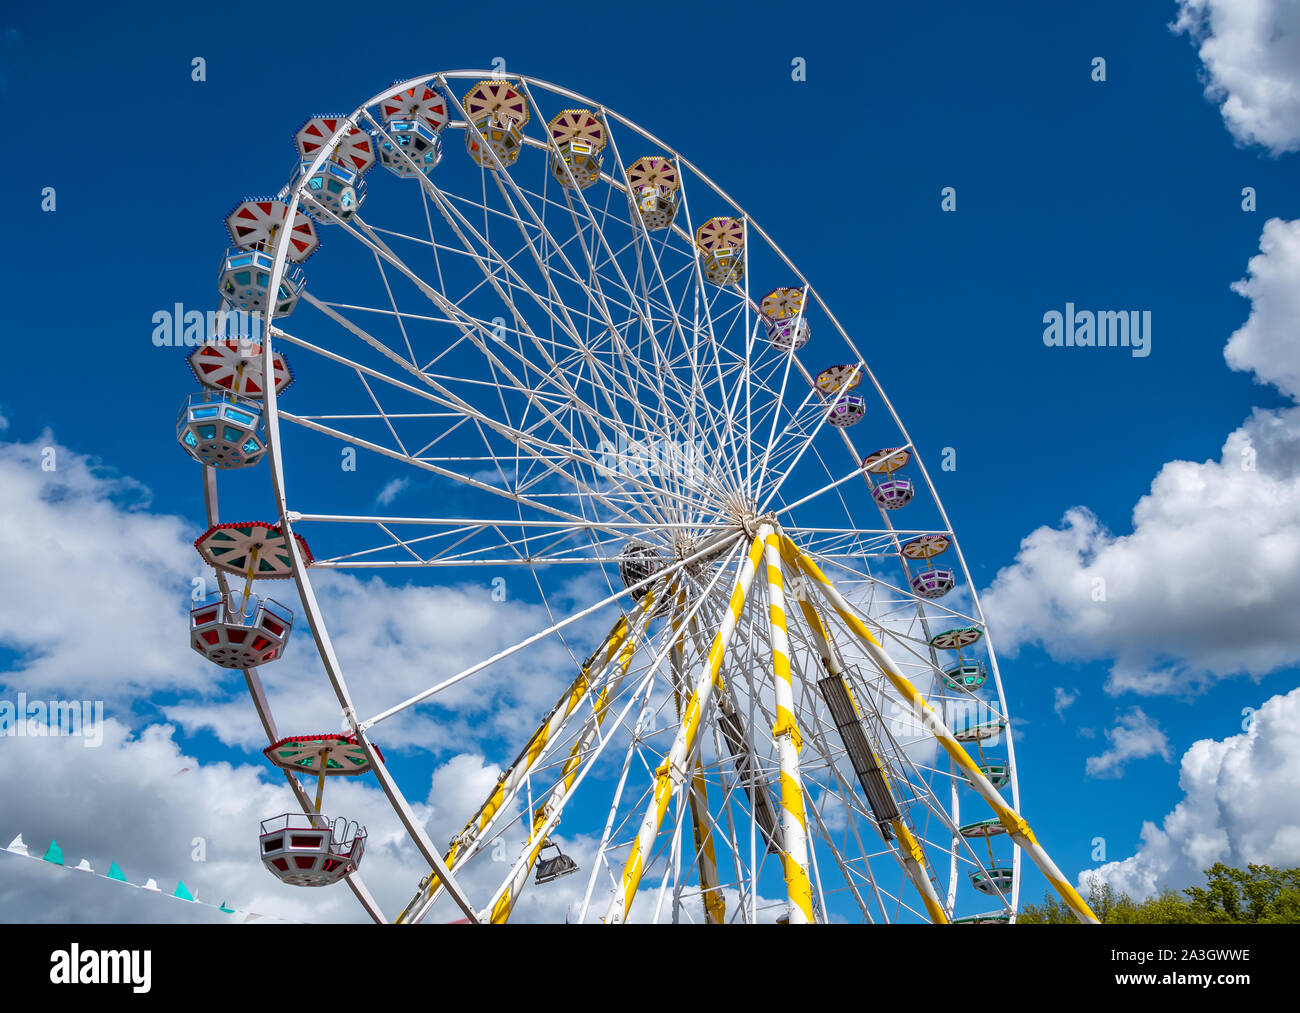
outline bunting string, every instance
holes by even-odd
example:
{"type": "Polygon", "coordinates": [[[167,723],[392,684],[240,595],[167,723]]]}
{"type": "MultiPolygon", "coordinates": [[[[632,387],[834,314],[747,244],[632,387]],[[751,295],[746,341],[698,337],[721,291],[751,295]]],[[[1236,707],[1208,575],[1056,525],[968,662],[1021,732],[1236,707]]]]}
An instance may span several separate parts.
{"type": "Polygon", "coordinates": [[[182,880],[178,880],[175,891],[169,894],[160,888],[154,878],[149,878],[141,885],[128,880],[116,861],[111,861],[108,872],[103,874],[96,871],[86,857],[73,867],[65,864],[63,852],[56,840],[52,840],[42,856],[32,855],[20,832],[9,844],[4,853],[88,874],[162,897],[186,903],[195,904],[214,909],[245,923],[265,920],[301,924],[293,920],[229,906],[224,899],[218,905],[200,900],[182,880]]]}

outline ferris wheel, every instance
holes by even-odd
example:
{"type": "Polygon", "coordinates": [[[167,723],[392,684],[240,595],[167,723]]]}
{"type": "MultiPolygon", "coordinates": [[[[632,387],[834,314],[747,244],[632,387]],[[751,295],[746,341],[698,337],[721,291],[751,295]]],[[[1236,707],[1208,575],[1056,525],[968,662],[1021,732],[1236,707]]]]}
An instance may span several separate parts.
{"type": "Polygon", "coordinates": [[[676,150],[614,112],[573,92],[528,77],[457,70],[391,84],[348,115],[310,117],[297,132],[293,178],[273,196],[246,198],[231,211],[218,281],[223,309],[266,321],[256,340],[214,336],[188,356],[200,388],[181,407],[179,442],[203,467],[208,529],[195,543],[219,587],[191,611],[191,645],[217,665],[242,672],[269,741],[265,756],[287,776],[302,810],[267,819],[257,847],[268,871],[299,887],[346,883],[374,920],[414,923],[453,905],[474,922],[506,922],[534,891],[569,890],[569,919],[590,922],[1010,922],[1016,915],[1022,854],[1033,860],[1082,921],[1096,920],[1022,819],[1007,699],[966,561],[920,456],[854,339],[756,222],[676,150]],[[321,575],[336,570],[423,584],[502,580],[521,608],[500,610],[507,643],[452,671],[429,657],[427,686],[385,697],[385,672],[363,663],[344,670],[331,635],[341,618],[322,605],[321,575]],[[463,728],[522,670],[555,692],[513,744],[519,753],[451,842],[434,842],[398,782],[401,758],[374,745],[393,724],[422,711],[432,723],[463,728]],[[333,775],[376,778],[428,869],[401,910],[382,911],[362,879],[366,828],[323,809],[325,782],[333,775]],[[278,728],[259,669],[313,646],[343,719],[343,732],[278,728]],[[222,521],[217,475],[258,468],[265,457],[273,494],[260,521],[222,521]],[[313,476],[341,447],[363,456],[374,479],[362,498],[313,476]],[[290,640],[299,618],[260,590],[273,579],[294,580],[309,629],[290,640]]]}

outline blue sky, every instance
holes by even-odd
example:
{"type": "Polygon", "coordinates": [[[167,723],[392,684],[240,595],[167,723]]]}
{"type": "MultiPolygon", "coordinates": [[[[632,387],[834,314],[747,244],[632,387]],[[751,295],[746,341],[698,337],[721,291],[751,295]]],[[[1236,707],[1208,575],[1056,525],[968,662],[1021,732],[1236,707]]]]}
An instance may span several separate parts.
{"type": "MultiPolygon", "coordinates": [[[[210,12],[145,5],[130,15],[102,6],[55,18],[48,7],[20,2],[3,15],[10,241],[3,248],[9,346],[0,397],[4,441],[23,445],[52,440],[121,477],[120,502],[149,489],[147,512],[202,523],[199,481],[174,444],[173,413],[192,383],[180,354],[150,345],[151,315],[161,308],[210,305],[224,216],[238,197],[275,189],[291,165],[291,133],[307,114],[348,109],[392,80],[444,69],[505,66],[594,97],[672,143],[748,210],[809,278],[858,343],[927,460],[981,592],[1016,561],[1025,537],[1082,505],[1119,538],[1134,532],[1133,510],[1167,462],[1218,460],[1225,439],[1257,409],[1286,409],[1287,394],[1224,362],[1224,347],[1253,305],[1228,286],[1246,276],[1267,219],[1300,219],[1300,187],[1285,137],[1241,127],[1204,94],[1205,80],[1241,70],[1203,63],[1190,36],[1170,30],[1180,5],[1097,2],[1071,9],[1041,3],[868,5],[683,4],[654,29],[619,5],[577,17],[514,2],[486,29],[482,10],[453,6],[385,19],[344,4],[318,4],[304,34],[262,5],[232,4],[210,12]],[[1043,315],[1070,302],[1081,308],[1151,311],[1152,353],[1043,346],[1043,315]],[[943,447],[957,449],[956,471],[937,470],[943,447]],[[206,59],[206,82],[190,81],[191,58],[206,59]],[[940,210],[942,188],[956,188],[957,211],[940,210]],[[57,211],[41,211],[42,188],[56,188],[57,211]],[[1256,189],[1257,211],[1242,211],[1242,187],[1256,189]],[[1091,60],[1106,59],[1106,81],[1091,80],[1091,60]],[[807,81],[791,80],[792,59],[806,60],[807,81]],[[335,23],[342,35],[336,52],[325,41],[335,23]]],[[[1159,649],[1182,670],[1216,674],[1156,690],[1139,675],[1117,688],[1115,659],[1137,664],[1130,643],[1052,634],[1050,611],[1031,608],[1057,589],[1039,572],[1022,592],[994,593],[1020,647],[1001,662],[1017,733],[1024,813],[1069,877],[1094,865],[1094,839],[1104,837],[1108,862],[1134,856],[1144,820],[1159,823],[1184,797],[1178,762],[1197,739],[1223,740],[1242,732],[1242,712],[1297,686],[1296,643],[1240,667],[1159,649]],[[1135,756],[1104,777],[1087,774],[1125,716],[1155,755],[1135,756]],[[1078,698],[1058,716],[1057,687],[1078,698]]],[[[1137,604],[1178,644],[1178,628],[1221,622],[1211,597],[1180,613],[1175,593],[1137,604]]],[[[181,684],[137,698],[131,723],[142,725],[203,690],[181,684]]],[[[192,729],[177,739],[200,762],[249,762],[208,731],[192,729]]],[[[1188,535],[1177,586],[1195,586],[1205,551],[1227,551],[1225,541],[1188,535]]],[[[15,631],[0,639],[0,661],[16,666],[32,644],[15,631]]],[[[1295,34],[1283,34],[1281,68],[1300,81],[1295,34]]],[[[1029,868],[1023,896],[1037,900],[1045,883],[1029,868]]],[[[1233,5],[1204,1],[1184,6],[1215,16],[1233,5]]],[[[1275,531],[1245,509],[1242,528],[1275,531]]],[[[507,733],[492,764],[514,755],[507,733]]],[[[1291,541],[1281,538],[1278,561],[1293,561],[1291,541]]]]}

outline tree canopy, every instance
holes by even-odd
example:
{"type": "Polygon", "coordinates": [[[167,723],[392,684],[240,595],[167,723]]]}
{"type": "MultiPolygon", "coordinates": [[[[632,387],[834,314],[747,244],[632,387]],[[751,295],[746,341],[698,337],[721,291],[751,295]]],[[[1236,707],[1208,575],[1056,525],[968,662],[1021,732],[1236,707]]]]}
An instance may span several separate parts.
{"type": "MultiPolygon", "coordinates": [[[[1265,865],[1251,864],[1244,870],[1217,863],[1205,872],[1206,884],[1177,891],[1168,888],[1140,902],[1106,884],[1093,884],[1087,902],[1103,924],[1241,924],[1300,923],[1300,868],[1278,869],[1265,865]]],[[[1024,904],[1017,919],[1018,924],[1063,924],[1076,922],[1074,915],[1064,903],[1049,892],[1041,904],[1024,904]]]]}

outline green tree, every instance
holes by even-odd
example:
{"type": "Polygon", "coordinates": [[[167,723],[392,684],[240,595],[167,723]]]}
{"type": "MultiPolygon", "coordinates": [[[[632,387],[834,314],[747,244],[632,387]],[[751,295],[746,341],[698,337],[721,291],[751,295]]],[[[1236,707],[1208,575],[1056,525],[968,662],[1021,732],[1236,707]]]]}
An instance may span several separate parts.
{"type": "MultiPolygon", "coordinates": [[[[1217,863],[1205,872],[1206,885],[1185,889],[1180,893],[1168,888],[1140,902],[1106,884],[1092,883],[1087,902],[1103,924],[1169,924],[1180,923],[1227,924],[1300,923],[1300,868],[1281,869],[1251,864],[1244,870],[1217,863]]],[[[1049,892],[1041,904],[1024,904],[1016,921],[1021,924],[1066,924],[1078,921],[1068,907],[1049,892]]]]}
{"type": "Polygon", "coordinates": [[[1186,889],[1192,910],[1199,916],[1196,920],[1217,924],[1293,923],[1300,920],[1300,868],[1280,870],[1269,866],[1251,864],[1244,870],[1217,863],[1206,871],[1207,886],[1186,889]]]}

